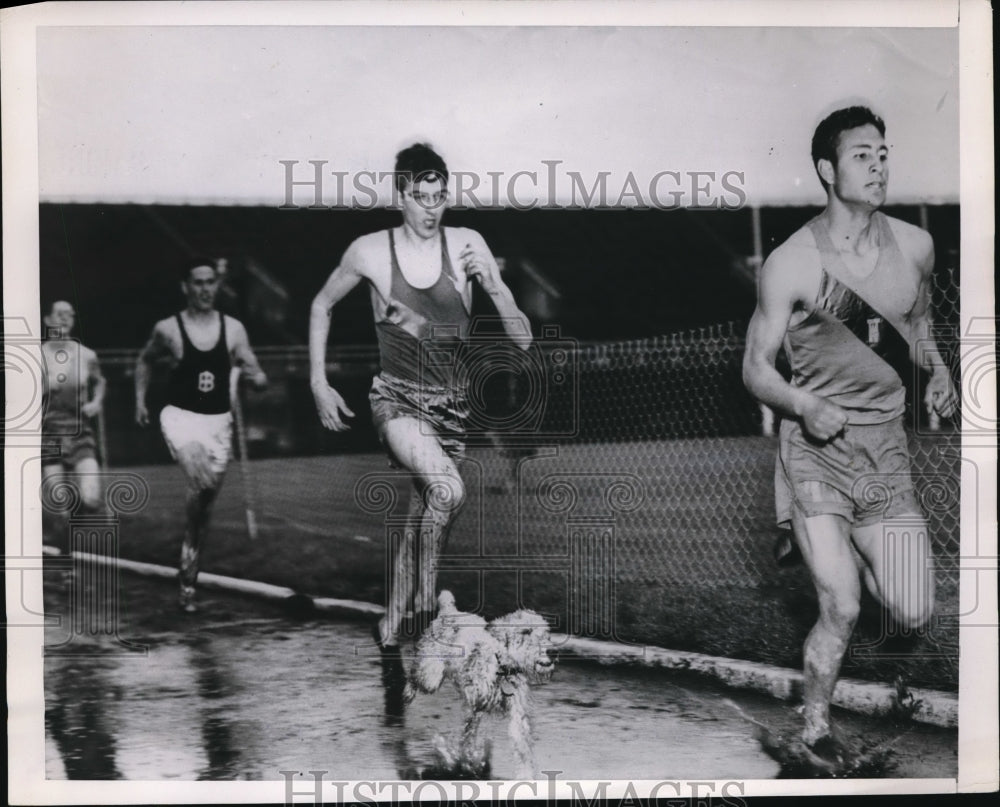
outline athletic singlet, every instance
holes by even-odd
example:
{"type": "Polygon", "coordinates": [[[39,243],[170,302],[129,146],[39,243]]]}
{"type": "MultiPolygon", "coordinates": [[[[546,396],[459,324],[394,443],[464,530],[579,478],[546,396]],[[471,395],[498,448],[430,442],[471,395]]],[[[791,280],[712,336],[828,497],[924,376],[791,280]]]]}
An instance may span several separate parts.
{"type": "Polygon", "coordinates": [[[220,335],[214,347],[203,351],[195,347],[188,336],[180,314],[175,315],[182,338],[183,351],[181,359],[170,374],[168,392],[168,403],[182,409],[202,414],[220,414],[230,411],[229,378],[231,363],[226,338],[224,315],[220,311],[220,335]]]}
{"type": "Polygon", "coordinates": [[[89,382],[86,380],[89,368],[84,360],[84,349],[78,342],[68,340],[58,347],[51,358],[43,348],[42,356],[45,367],[43,390],[43,411],[42,428],[44,432],[73,434],[82,429],[89,430],[89,419],[81,417],[81,407],[88,399],[89,382]]]}
{"type": "MultiPolygon", "coordinates": [[[[375,324],[379,347],[381,370],[398,378],[418,383],[443,387],[462,386],[462,374],[458,365],[458,341],[468,337],[470,316],[454,283],[455,277],[448,253],[445,232],[441,229],[441,271],[435,283],[426,289],[414,288],[403,277],[396,255],[393,230],[388,230],[391,261],[391,282],[389,299],[384,303],[382,316],[377,316],[375,324]]],[[[377,293],[373,293],[373,300],[379,300],[377,293]]]]}
{"type": "Polygon", "coordinates": [[[820,254],[822,276],[814,308],[799,324],[789,327],[785,339],[785,349],[791,365],[793,385],[810,391],[847,410],[849,424],[885,423],[904,412],[905,392],[901,377],[909,361],[909,345],[887,318],[899,322],[904,321],[916,297],[916,285],[909,283],[903,257],[884,214],[874,213],[872,223],[876,229],[879,254],[874,270],[867,277],[857,278],[850,274],[833,244],[826,226],[819,217],[808,223],[820,254]],[[856,291],[845,285],[838,277],[846,279],[856,291]],[[906,293],[912,284],[913,295],[906,293]],[[879,307],[877,311],[865,299],[879,307]]]}

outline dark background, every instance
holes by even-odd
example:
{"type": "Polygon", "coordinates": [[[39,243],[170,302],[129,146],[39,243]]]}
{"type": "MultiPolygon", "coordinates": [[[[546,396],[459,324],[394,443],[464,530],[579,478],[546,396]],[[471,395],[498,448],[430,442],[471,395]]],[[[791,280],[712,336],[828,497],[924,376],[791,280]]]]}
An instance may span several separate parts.
{"type": "MultiPolygon", "coordinates": [[[[755,304],[753,211],[538,210],[448,211],[446,223],[477,228],[496,255],[506,258],[505,278],[539,335],[545,325],[558,324],[558,337],[537,341],[535,379],[551,379],[553,346],[571,346],[570,384],[546,384],[540,397],[538,419],[527,431],[527,440],[554,434],[581,442],[628,441],[760,434],[761,412],[743,386],[740,371],[746,324],[755,304]]],[[[134,426],[133,370],[137,351],[148,338],[154,322],[181,309],[180,272],[191,255],[226,259],[226,272],[218,307],[243,321],[271,382],[267,392],[245,395],[250,455],[255,458],[380,450],[370,420],[367,392],[378,365],[368,289],[359,285],[333,312],[327,375],[357,415],[349,432],[332,433],[320,427],[308,382],[307,338],[310,303],[353,238],[398,223],[397,212],[224,207],[48,204],[40,206],[42,305],[68,298],[77,309],[76,337],[99,353],[108,388],[105,405],[105,434],[110,461],[117,466],[170,461],[158,429],[134,426]]],[[[929,228],[937,245],[936,322],[957,328],[958,206],[887,208],[886,213],[929,228]]],[[[765,256],[821,209],[786,207],[760,210],[762,250],[765,256]]],[[[520,404],[502,372],[491,375],[484,393],[492,417],[520,404]]],[[[149,389],[150,412],[155,418],[165,391],[161,372],[149,389]]],[[[912,400],[919,400],[920,377],[905,379],[912,400]]]]}
{"type": "MultiPolygon", "coordinates": [[[[353,238],[398,223],[397,212],[225,207],[43,204],[40,208],[41,296],[44,305],[55,299],[70,299],[77,308],[76,336],[93,348],[137,348],[148,338],[153,322],[183,307],[177,274],[185,259],[195,254],[227,258],[231,295],[220,298],[220,307],[244,320],[254,345],[306,344],[309,304],[353,238]]],[[[752,211],[536,209],[532,210],[449,211],[444,223],[479,230],[495,254],[508,259],[507,281],[522,304],[534,285],[520,268],[529,261],[560,294],[552,313],[563,334],[581,340],[616,340],[656,335],[749,317],[754,305],[753,271],[746,259],[753,254],[752,211]]],[[[330,340],[334,345],[375,343],[367,290],[359,288],[336,308],[330,340]]],[[[926,207],[927,227],[935,238],[939,268],[954,264],[959,241],[959,207],[947,205],[926,207]]],[[[763,208],[760,221],[765,256],[821,208],[763,208]]],[[[920,225],[919,206],[886,208],[888,214],[920,225]]]]}

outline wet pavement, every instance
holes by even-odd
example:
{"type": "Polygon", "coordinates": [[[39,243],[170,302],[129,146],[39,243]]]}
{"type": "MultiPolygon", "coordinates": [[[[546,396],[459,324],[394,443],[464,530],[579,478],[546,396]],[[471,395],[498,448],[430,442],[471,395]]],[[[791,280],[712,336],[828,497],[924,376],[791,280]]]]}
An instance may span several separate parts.
{"type": "MultiPolygon", "coordinates": [[[[201,593],[201,612],[190,616],[177,611],[173,584],[126,575],[118,596],[117,617],[67,620],[45,631],[46,767],[48,778],[152,780],[282,780],[281,770],[324,770],[330,778],[389,780],[432,766],[434,737],[458,732],[462,716],[457,692],[448,685],[434,695],[419,695],[401,720],[386,719],[380,660],[365,623],[291,616],[279,606],[215,592],[201,593]]],[[[693,676],[561,659],[551,683],[534,689],[538,769],[558,772],[559,779],[768,779],[779,775],[779,766],[758,743],[754,720],[779,733],[793,733],[798,720],[791,705],[751,693],[735,692],[693,676]]],[[[836,716],[846,735],[892,750],[890,776],[954,778],[957,768],[957,732],[912,725],[904,727],[841,712],[836,716]]],[[[494,720],[488,727],[493,743],[493,777],[510,778],[514,767],[504,724],[494,720]]],[[[70,614],[70,600],[57,574],[46,574],[45,599],[48,614],[70,614]]],[[[91,608],[104,608],[100,597],[91,597],[91,608]]]]}

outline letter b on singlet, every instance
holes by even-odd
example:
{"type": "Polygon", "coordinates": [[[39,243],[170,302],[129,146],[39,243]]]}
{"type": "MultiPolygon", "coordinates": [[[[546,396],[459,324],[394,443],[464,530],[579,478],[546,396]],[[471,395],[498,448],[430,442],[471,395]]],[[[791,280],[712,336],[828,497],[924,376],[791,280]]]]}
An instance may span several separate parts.
{"type": "Polygon", "coordinates": [[[215,377],[213,373],[209,371],[202,371],[198,377],[198,390],[203,393],[211,392],[215,386],[215,377]]]}

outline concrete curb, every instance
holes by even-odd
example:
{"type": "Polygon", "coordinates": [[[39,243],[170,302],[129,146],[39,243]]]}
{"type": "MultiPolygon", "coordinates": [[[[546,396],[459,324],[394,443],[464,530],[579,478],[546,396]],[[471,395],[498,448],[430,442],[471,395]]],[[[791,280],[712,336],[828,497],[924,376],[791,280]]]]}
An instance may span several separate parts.
{"type": "MultiPolygon", "coordinates": [[[[554,633],[553,640],[562,651],[577,658],[595,661],[602,664],[628,664],[645,667],[689,671],[709,676],[728,686],[760,692],[786,701],[801,698],[803,676],[799,671],[760,663],[655,647],[589,639],[554,633]]],[[[375,618],[385,613],[382,606],[362,601],[308,596],[286,587],[205,572],[199,575],[199,584],[211,588],[282,602],[292,599],[310,601],[313,610],[337,615],[375,618]]],[[[873,717],[892,713],[896,696],[894,687],[884,684],[841,678],[835,689],[833,703],[842,708],[873,717]]],[[[925,689],[909,689],[913,699],[912,720],[953,730],[958,724],[958,696],[954,693],[925,689]]],[[[77,552],[73,557],[104,565],[112,565],[143,576],[176,579],[177,569],[155,564],[77,552]]],[[[57,549],[42,547],[45,555],[60,555],[57,549]]]]}
{"type": "MultiPolygon", "coordinates": [[[[802,691],[802,675],[800,671],[755,662],[666,649],[653,646],[630,646],[619,643],[594,640],[557,634],[553,637],[567,653],[604,664],[633,664],[639,666],[690,671],[710,676],[729,686],[761,692],[786,701],[800,699],[802,691]]],[[[833,704],[851,711],[872,716],[890,715],[895,703],[895,688],[885,684],[842,678],[837,684],[833,698],[833,704]]],[[[908,691],[912,695],[914,707],[912,717],[916,721],[945,728],[956,728],[958,724],[958,698],[956,694],[934,690],[913,688],[908,691]]]]}
{"type": "MultiPolygon", "coordinates": [[[[384,607],[362,601],[344,599],[313,597],[302,595],[290,588],[201,571],[198,576],[198,584],[204,587],[254,596],[275,601],[285,601],[293,597],[299,599],[303,597],[311,601],[313,610],[346,615],[382,616],[384,607]]],[[[177,569],[161,565],[118,558],[117,567],[144,576],[175,580],[178,574],[177,569]]],[[[75,558],[104,565],[111,565],[114,561],[106,556],[82,552],[74,552],[75,558]]],[[[59,551],[45,546],[42,553],[52,556],[60,556],[59,551]]]]}

